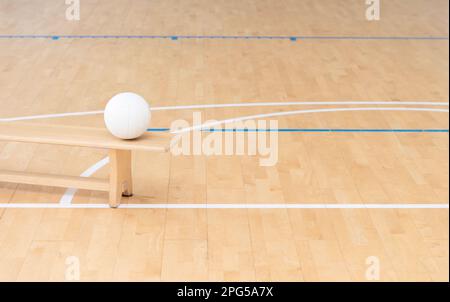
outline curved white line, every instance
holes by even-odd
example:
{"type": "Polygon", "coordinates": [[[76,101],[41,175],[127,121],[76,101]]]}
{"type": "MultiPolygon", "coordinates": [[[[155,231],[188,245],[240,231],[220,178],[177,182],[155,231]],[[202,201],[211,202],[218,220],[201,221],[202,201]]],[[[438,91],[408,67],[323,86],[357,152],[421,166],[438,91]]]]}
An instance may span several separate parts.
{"type": "Polygon", "coordinates": [[[266,107],[289,106],[309,105],[316,106],[343,105],[401,105],[428,106],[426,105],[435,106],[449,106],[449,103],[445,102],[409,102],[391,101],[393,102],[385,101],[348,101],[344,102],[340,101],[322,101],[318,102],[310,101],[306,101],[302,102],[248,102],[240,103],[218,104],[196,105],[167,106],[165,107],[155,107],[151,108],[152,111],[167,110],[199,109],[220,108],[252,107],[266,107]]]}
{"type": "MultiPolygon", "coordinates": [[[[414,111],[445,112],[449,113],[449,109],[423,108],[411,108],[379,107],[363,107],[361,108],[337,108],[325,109],[303,110],[280,112],[276,112],[264,114],[255,115],[247,116],[236,118],[228,119],[206,124],[199,125],[171,132],[171,133],[175,134],[179,134],[191,131],[199,130],[212,127],[217,125],[230,123],[252,119],[258,119],[270,117],[283,116],[299,114],[313,113],[332,112],[355,111],[414,111]]],[[[77,190],[67,192],[63,197],[65,203],[70,203],[72,199],[77,190]]],[[[95,163],[93,167],[94,167],[99,163],[95,163]]],[[[88,169],[89,171],[92,167],[88,169]]]]}
{"type": "Polygon", "coordinates": [[[228,119],[226,120],[217,121],[205,124],[198,125],[191,127],[172,132],[171,133],[175,134],[179,134],[191,131],[207,129],[221,124],[225,124],[252,119],[258,119],[271,117],[286,116],[291,115],[312,113],[335,112],[362,111],[415,111],[438,112],[449,112],[449,109],[423,108],[418,108],[396,107],[362,107],[360,108],[339,108],[323,109],[301,110],[271,113],[254,115],[228,119]]]}
{"type": "MultiPolygon", "coordinates": [[[[151,111],[174,110],[199,109],[220,108],[254,107],[300,106],[306,105],[319,106],[342,105],[403,105],[426,106],[449,106],[449,103],[445,102],[422,102],[378,101],[371,102],[369,101],[350,101],[344,102],[332,101],[318,102],[307,101],[303,102],[250,102],[240,103],[218,104],[207,104],[174,106],[156,107],[150,107],[151,111]]],[[[96,115],[103,114],[104,110],[99,110],[97,111],[76,112],[70,113],[61,113],[37,115],[18,117],[4,118],[0,118],[0,122],[8,122],[32,120],[40,119],[57,118],[79,116],[96,115]]]]}
{"type": "Polygon", "coordinates": [[[54,118],[58,118],[76,116],[81,116],[94,115],[103,114],[104,111],[88,111],[86,112],[80,112],[66,113],[50,114],[40,115],[26,116],[20,117],[4,118],[0,118],[0,122],[8,122],[21,121],[32,120],[41,119],[54,118]]]}
{"type": "MultiPolygon", "coordinates": [[[[81,174],[80,177],[89,177],[91,176],[100,169],[109,163],[109,157],[106,157],[101,160],[92,166],[90,167],[81,174]]],[[[61,198],[59,203],[62,204],[71,204],[73,197],[77,190],[78,189],[72,188],[68,188],[65,192],[63,196],[61,198]]]]}

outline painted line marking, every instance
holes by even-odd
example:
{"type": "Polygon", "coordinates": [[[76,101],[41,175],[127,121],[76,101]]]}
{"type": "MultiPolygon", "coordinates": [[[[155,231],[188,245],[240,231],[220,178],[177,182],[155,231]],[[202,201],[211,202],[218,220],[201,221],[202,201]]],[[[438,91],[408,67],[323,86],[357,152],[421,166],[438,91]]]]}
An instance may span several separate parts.
{"type": "MultiPolygon", "coordinates": [[[[106,157],[101,160],[95,164],[90,167],[81,174],[80,177],[90,177],[103,167],[107,165],[109,162],[109,157],[106,157]]],[[[76,188],[68,188],[63,195],[60,200],[60,204],[71,204],[73,197],[77,190],[76,188]]]]}
{"type": "MultiPolygon", "coordinates": [[[[405,101],[404,102],[398,101],[320,101],[316,102],[312,101],[305,101],[303,102],[254,102],[238,103],[216,104],[202,104],[190,105],[172,106],[150,107],[151,111],[181,110],[229,108],[252,107],[273,107],[296,106],[328,106],[341,105],[345,106],[354,105],[403,105],[434,106],[449,106],[449,102],[427,102],[405,101]]],[[[0,122],[7,122],[22,121],[40,119],[60,118],[77,116],[100,115],[104,113],[103,109],[95,111],[78,112],[66,113],[45,114],[19,117],[0,118],[0,122]]]]}
{"type": "MultiPolygon", "coordinates": [[[[119,209],[449,209],[449,203],[419,204],[337,204],[325,203],[317,204],[238,204],[235,203],[231,204],[123,204],[119,206],[119,209]]],[[[70,204],[48,203],[1,203],[0,208],[11,209],[90,209],[110,209],[109,204],[70,204]]]]}
{"type": "Polygon", "coordinates": [[[428,40],[445,41],[449,40],[449,36],[316,36],[307,36],[303,35],[293,36],[262,36],[252,35],[253,36],[225,35],[0,35],[0,39],[49,39],[53,40],[68,39],[169,39],[175,41],[183,39],[220,40],[286,40],[294,42],[301,40],[369,40],[374,41],[391,40],[395,41],[414,40],[428,40]]]}
{"type": "Polygon", "coordinates": [[[316,109],[307,110],[285,111],[254,115],[246,116],[218,121],[211,122],[186,128],[179,130],[171,132],[171,133],[176,134],[180,134],[192,131],[205,129],[209,129],[219,125],[233,123],[247,120],[268,118],[271,117],[277,117],[294,115],[314,113],[341,112],[349,112],[372,111],[405,111],[428,112],[437,112],[448,113],[449,111],[448,109],[426,108],[419,108],[397,107],[358,107],[354,108],[338,108],[316,109]]]}
{"type": "Polygon", "coordinates": [[[4,118],[0,118],[0,122],[8,122],[23,121],[40,119],[61,118],[65,117],[82,116],[95,115],[99,115],[104,113],[103,109],[102,111],[89,111],[83,112],[63,113],[51,114],[47,114],[28,116],[16,117],[4,118]]]}
{"type": "MultiPolygon", "coordinates": [[[[204,129],[200,131],[207,132],[281,132],[304,133],[449,133],[449,129],[324,129],[302,128],[291,128],[269,129],[225,129],[213,129],[204,129]]],[[[166,132],[170,131],[170,128],[150,128],[146,130],[149,132],[166,132]]]]}
{"type": "Polygon", "coordinates": [[[434,102],[412,101],[312,101],[280,102],[256,102],[246,101],[248,102],[236,103],[214,104],[181,105],[177,106],[151,107],[151,111],[168,110],[175,110],[198,109],[208,109],[229,108],[252,107],[269,107],[292,106],[330,106],[341,105],[345,106],[356,105],[407,105],[430,106],[449,106],[449,102],[434,102]]]}

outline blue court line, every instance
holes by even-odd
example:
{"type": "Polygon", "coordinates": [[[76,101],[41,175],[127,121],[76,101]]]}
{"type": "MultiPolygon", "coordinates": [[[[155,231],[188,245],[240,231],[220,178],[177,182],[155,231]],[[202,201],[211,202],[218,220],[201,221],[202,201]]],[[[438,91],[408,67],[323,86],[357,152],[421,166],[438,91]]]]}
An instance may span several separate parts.
{"type": "MultiPolygon", "coordinates": [[[[205,129],[201,131],[208,132],[281,132],[314,133],[449,133],[449,129],[329,129],[299,128],[282,128],[278,129],[205,129]]],[[[151,128],[146,131],[153,132],[166,132],[170,130],[169,128],[151,128]]]]}
{"type": "Polygon", "coordinates": [[[147,132],[166,132],[170,130],[170,128],[151,128],[147,129],[147,132]]]}
{"type": "Polygon", "coordinates": [[[258,40],[288,40],[292,41],[303,40],[449,40],[449,36],[236,36],[214,35],[0,35],[0,39],[49,39],[53,40],[66,39],[168,39],[172,40],[187,39],[221,39],[258,40]]]}

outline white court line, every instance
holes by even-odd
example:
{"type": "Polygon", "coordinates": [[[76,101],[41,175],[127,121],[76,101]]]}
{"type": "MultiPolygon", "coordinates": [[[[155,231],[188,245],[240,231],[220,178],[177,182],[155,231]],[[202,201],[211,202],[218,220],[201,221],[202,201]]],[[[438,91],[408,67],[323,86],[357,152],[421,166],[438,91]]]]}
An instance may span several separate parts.
{"type": "MultiPolygon", "coordinates": [[[[101,160],[95,164],[90,167],[79,176],[81,177],[89,177],[91,176],[100,169],[109,163],[109,157],[106,157],[101,160]]],[[[73,197],[77,190],[76,188],[68,188],[63,195],[60,200],[60,204],[70,204],[72,201],[73,197]]]]}
{"type": "Polygon", "coordinates": [[[407,102],[391,101],[393,102],[385,101],[376,101],[372,102],[368,101],[323,101],[319,102],[309,101],[302,102],[246,102],[240,103],[218,104],[196,105],[172,106],[159,107],[155,107],[151,108],[152,111],[167,110],[199,109],[220,108],[250,107],[268,107],[287,106],[310,105],[322,106],[337,105],[419,105],[428,106],[426,105],[435,106],[449,106],[449,103],[445,102],[407,102]]]}
{"type": "Polygon", "coordinates": [[[0,122],[12,122],[19,121],[34,120],[39,119],[58,118],[76,116],[81,116],[96,115],[103,114],[104,111],[89,111],[85,112],[80,112],[66,113],[50,114],[38,115],[28,116],[18,117],[4,118],[0,118],[0,122]]]}
{"type": "MultiPolygon", "coordinates": [[[[207,104],[174,106],[156,107],[151,107],[151,111],[174,110],[197,109],[220,108],[251,107],[280,106],[288,106],[311,105],[319,106],[336,105],[407,105],[430,106],[449,106],[449,102],[409,102],[391,101],[393,102],[385,101],[339,101],[318,102],[308,101],[303,102],[248,102],[240,103],[218,104],[207,104]]],[[[97,111],[76,112],[70,113],[61,113],[37,115],[18,117],[4,118],[0,118],[0,122],[8,122],[32,120],[39,119],[58,118],[76,116],[98,115],[103,114],[104,110],[99,110],[97,111]]]]}
{"type": "Polygon", "coordinates": [[[275,112],[234,118],[202,124],[172,132],[171,133],[175,134],[179,134],[191,131],[208,129],[218,125],[231,123],[253,119],[259,119],[271,117],[275,117],[292,115],[314,113],[337,112],[365,111],[407,111],[430,112],[440,112],[449,113],[449,109],[423,108],[393,107],[361,107],[359,108],[340,108],[320,109],[302,110],[279,112],[275,112]]]}
{"type": "MultiPolygon", "coordinates": [[[[449,204],[444,203],[428,204],[330,204],[325,204],[320,204],[121,204],[118,209],[449,209],[449,204]]],[[[0,208],[11,209],[110,209],[109,204],[70,204],[48,203],[6,203],[0,204],[0,208]]]]}

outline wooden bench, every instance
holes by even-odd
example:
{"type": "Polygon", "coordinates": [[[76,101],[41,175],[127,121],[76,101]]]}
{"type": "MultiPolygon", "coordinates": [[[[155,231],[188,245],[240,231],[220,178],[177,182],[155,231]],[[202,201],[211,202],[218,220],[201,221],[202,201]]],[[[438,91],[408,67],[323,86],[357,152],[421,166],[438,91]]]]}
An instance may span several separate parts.
{"type": "Polygon", "coordinates": [[[131,169],[132,151],[137,150],[141,151],[164,152],[169,151],[172,136],[168,133],[146,133],[141,137],[135,140],[122,140],[114,137],[105,129],[41,124],[19,123],[14,122],[6,123],[0,123],[0,141],[61,145],[83,147],[89,147],[109,150],[110,166],[109,180],[91,178],[34,173],[0,170],[0,182],[20,183],[25,184],[94,190],[109,192],[109,205],[114,208],[119,207],[122,196],[132,196],[133,192],[132,185],[132,173],[131,169]]]}

